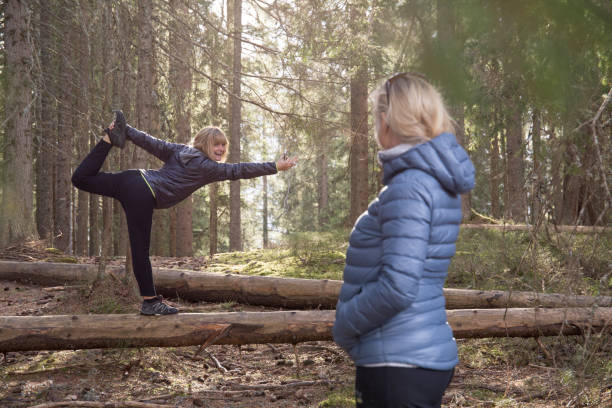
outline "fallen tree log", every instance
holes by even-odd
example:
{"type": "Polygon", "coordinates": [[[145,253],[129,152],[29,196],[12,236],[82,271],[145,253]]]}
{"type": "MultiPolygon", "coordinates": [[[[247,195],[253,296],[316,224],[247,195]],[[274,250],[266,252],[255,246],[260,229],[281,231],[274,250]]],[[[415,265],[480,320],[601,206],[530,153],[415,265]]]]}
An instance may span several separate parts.
{"type": "Polygon", "coordinates": [[[529,308],[533,307],[552,308],[575,307],[612,307],[612,297],[608,296],[596,296],[575,295],[552,293],[544,293],[520,291],[510,291],[488,290],[485,291],[449,288],[444,288],[444,293],[448,309],[491,308],[529,308]]]}
{"type": "MultiPolygon", "coordinates": [[[[554,225],[550,224],[548,225],[544,225],[539,228],[541,230],[548,229],[553,232],[581,233],[583,234],[600,233],[612,230],[608,227],[600,226],[587,226],[579,225],[581,226],[565,225],[554,225]]],[[[464,229],[483,229],[507,231],[529,231],[534,229],[534,225],[520,224],[461,224],[460,227],[464,229]]]]}
{"type": "MultiPolygon", "coordinates": [[[[153,268],[157,291],[167,297],[178,297],[186,300],[216,302],[233,301],[255,305],[294,308],[335,308],[342,281],[287,278],[212,273],[173,269],[153,268]]],[[[524,307],[612,307],[612,297],[601,296],[597,297],[586,296],[529,292],[486,291],[445,288],[444,292],[446,299],[447,309],[524,307]]],[[[77,282],[93,282],[97,273],[97,266],[89,264],[33,263],[0,261],[0,280],[9,280],[33,282],[44,285],[60,285],[77,282]]],[[[123,274],[125,270],[121,267],[108,267],[107,273],[123,274]]]]}
{"type": "MultiPolygon", "coordinates": [[[[135,315],[21,316],[0,316],[0,352],[39,350],[62,350],[96,348],[157,347],[220,344],[298,343],[307,341],[332,340],[331,331],[335,315],[335,311],[292,311],[278,312],[197,313],[155,317],[135,315]]],[[[581,308],[559,309],[518,308],[514,309],[477,309],[448,311],[448,320],[457,338],[552,336],[562,334],[570,335],[582,333],[586,329],[610,331],[612,320],[612,308],[585,309],[581,308]]]]}

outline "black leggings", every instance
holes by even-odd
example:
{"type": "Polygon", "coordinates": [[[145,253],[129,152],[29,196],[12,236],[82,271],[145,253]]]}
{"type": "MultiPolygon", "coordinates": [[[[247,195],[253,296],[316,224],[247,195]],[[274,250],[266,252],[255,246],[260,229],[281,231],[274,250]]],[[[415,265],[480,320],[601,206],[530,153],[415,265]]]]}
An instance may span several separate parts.
{"type": "Polygon", "coordinates": [[[132,257],[132,263],[135,277],[139,286],[141,296],[155,296],[156,294],[153,282],[152,270],[149,255],[153,211],[155,204],[155,199],[149,187],[141,174],[138,170],[129,170],[116,173],[99,172],[112,146],[112,145],[101,140],[92,150],[74,172],[72,182],[74,186],[87,192],[111,197],[119,200],[125,212],[127,221],[132,257]]]}
{"type": "Polygon", "coordinates": [[[358,367],[356,369],[356,380],[355,384],[356,396],[356,408],[437,408],[441,406],[442,397],[454,374],[454,369],[442,371],[419,368],[391,367],[387,366],[379,367],[358,367]]]}

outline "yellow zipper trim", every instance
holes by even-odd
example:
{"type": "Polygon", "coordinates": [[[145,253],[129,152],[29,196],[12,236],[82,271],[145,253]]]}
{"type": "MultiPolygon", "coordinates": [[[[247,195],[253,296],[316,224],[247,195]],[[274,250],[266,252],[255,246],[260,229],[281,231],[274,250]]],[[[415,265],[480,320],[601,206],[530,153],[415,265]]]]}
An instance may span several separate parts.
{"type": "Polygon", "coordinates": [[[143,179],[149,188],[154,198],[156,199],[156,196],[154,191],[144,175],[144,173],[142,169],[139,169],[139,171],[143,179]]]}

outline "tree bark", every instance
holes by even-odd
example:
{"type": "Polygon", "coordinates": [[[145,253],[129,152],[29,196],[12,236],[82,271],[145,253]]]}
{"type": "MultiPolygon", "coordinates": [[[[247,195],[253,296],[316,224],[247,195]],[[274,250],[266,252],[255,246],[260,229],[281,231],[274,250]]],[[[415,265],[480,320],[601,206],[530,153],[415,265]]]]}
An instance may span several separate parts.
{"type": "Polygon", "coordinates": [[[40,7],[40,57],[41,79],[39,94],[41,99],[40,126],[40,140],[36,162],[36,214],[35,214],[37,229],[40,238],[51,241],[53,228],[53,148],[56,138],[56,128],[53,124],[56,110],[52,93],[55,81],[53,70],[56,63],[52,51],[56,47],[50,23],[52,11],[55,7],[55,2],[40,7]]]}
{"type": "Polygon", "coordinates": [[[543,159],[541,144],[541,114],[539,109],[534,109],[532,113],[532,137],[533,159],[533,174],[531,200],[531,224],[538,225],[545,219],[544,190],[545,183],[543,177],[542,167],[543,159]]]}
{"type": "MultiPolygon", "coordinates": [[[[328,178],[327,165],[328,167],[327,153],[328,147],[327,140],[323,139],[323,140],[316,142],[317,156],[317,227],[320,229],[327,225],[329,221],[328,212],[328,204],[329,200],[328,187],[328,178]]],[[[322,129],[321,136],[324,138],[328,136],[328,131],[322,129]]]]}
{"type": "Polygon", "coordinates": [[[501,219],[500,192],[500,186],[502,178],[502,172],[500,164],[499,138],[500,136],[499,132],[495,130],[492,135],[489,155],[490,169],[491,173],[489,179],[491,203],[491,216],[496,219],[501,219]]]}
{"type": "Polygon", "coordinates": [[[549,200],[552,205],[552,221],[556,224],[563,224],[562,210],[563,206],[562,202],[563,198],[562,179],[562,154],[563,148],[560,139],[557,135],[557,127],[551,126],[549,137],[551,148],[551,167],[550,171],[551,175],[551,182],[549,194],[549,200]]]}
{"type": "MultiPolygon", "coordinates": [[[[171,96],[173,100],[174,116],[174,121],[178,143],[188,144],[191,138],[191,91],[192,85],[191,62],[193,58],[193,52],[190,37],[190,21],[187,6],[183,0],[171,0],[170,6],[178,17],[173,20],[170,36],[170,42],[174,47],[177,58],[170,58],[170,74],[171,96]]],[[[193,201],[191,195],[177,206],[176,245],[176,256],[193,256],[193,228],[192,224],[193,208],[193,201]]]]}
{"type": "Polygon", "coordinates": [[[5,142],[3,159],[2,212],[0,216],[0,247],[22,241],[33,236],[35,232],[33,212],[33,176],[32,172],[33,150],[30,113],[33,109],[32,91],[33,87],[30,73],[33,55],[31,40],[30,19],[31,12],[26,1],[10,0],[5,3],[4,18],[4,40],[5,62],[4,67],[5,81],[5,103],[4,110],[6,119],[5,142]]]}
{"type": "MultiPolygon", "coordinates": [[[[241,127],[241,103],[240,99],[241,93],[241,55],[242,47],[241,43],[242,29],[242,0],[234,0],[233,9],[233,28],[234,44],[232,86],[232,96],[230,96],[230,109],[231,113],[230,126],[230,144],[229,161],[233,163],[238,163],[241,159],[240,147],[241,127]]],[[[241,223],[241,190],[240,180],[230,181],[230,251],[242,251],[241,223]]]]}
{"type": "MultiPolygon", "coordinates": [[[[112,315],[0,316],[0,352],[8,352],[38,350],[67,350],[101,348],[153,347],[176,347],[197,345],[291,343],[332,340],[332,329],[335,316],[335,311],[296,311],[292,312],[249,312],[181,314],[156,318],[134,314],[112,315]]],[[[612,308],[586,309],[473,309],[448,311],[446,316],[456,338],[513,337],[528,337],[568,335],[580,334],[589,329],[611,331],[612,308]]]]}
{"type": "MultiPolygon", "coordinates": [[[[77,23],[73,31],[73,43],[76,48],[76,55],[77,67],[75,71],[76,75],[74,81],[75,108],[74,125],[78,158],[83,158],[89,150],[89,125],[90,121],[89,92],[89,84],[90,56],[88,51],[90,48],[86,41],[91,36],[81,30],[85,25],[77,23]]],[[[89,247],[88,241],[89,231],[89,193],[79,189],[77,193],[78,198],[77,203],[75,246],[75,254],[82,256],[87,256],[89,247]]],[[[78,21],[92,21],[88,13],[88,5],[86,1],[79,0],[77,16],[78,21]]]]}
{"type": "Polygon", "coordinates": [[[70,1],[62,0],[60,4],[59,14],[67,17],[60,22],[59,54],[60,64],[58,68],[58,135],[56,155],[56,172],[54,205],[55,247],[63,251],[70,252],[71,248],[71,195],[72,187],[70,182],[71,178],[71,168],[73,139],[74,133],[72,126],[71,108],[73,104],[73,97],[70,86],[73,72],[71,68],[74,64],[72,58],[72,48],[70,32],[74,29],[70,16],[74,14],[73,5],[70,1]]]}
{"type": "Polygon", "coordinates": [[[209,251],[211,256],[217,253],[218,231],[218,217],[217,212],[218,204],[217,206],[218,196],[218,184],[217,182],[209,184],[209,205],[210,209],[209,230],[209,251]]]}
{"type": "MultiPolygon", "coordinates": [[[[359,216],[367,209],[368,203],[368,100],[368,72],[366,59],[353,55],[354,63],[354,72],[350,79],[350,127],[351,133],[350,156],[350,200],[349,225],[353,225],[359,216]]],[[[356,27],[362,26],[366,18],[364,8],[352,3],[349,7],[349,14],[356,27]]],[[[359,38],[364,34],[359,32],[359,28],[352,28],[355,38],[359,38]]]]}
{"type": "MultiPolygon", "coordinates": [[[[219,183],[215,182],[210,184],[208,188],[209,194],[209,209],[210,213],[209,218],[209,252],[211,256],[217,253],[218,231],[218,217],[217,213],[218,207],[218,189],[219,183]]],[[[213,58],[210,63],[210,74],[212,79],[210,82],[210,89],[211,121],[213,126],[218,126],[220,122],[218,108],[219,96],[217,83],[214,81],[217,77],[217,66],[218,64],[216,58],[213,58]]],[[[213,33],[213,40],[212,51],[217,55],[221,54],[217,47],[218,43],[218,37],[217,33],[213,33]]]]}
{"type": "Polygon", "coordinates": [[[334,316],[333,311],[310,311],[308,312],[255,312],[181,314],[156,318],[142,316],[134,314],[27,317],[0,316],[0,352],[14,351],[141,347],[171,347],[210,344],[243,344],[296,343],[306,341],[330,340],[334,316]]]}
{"type": "Polygon", "coordinates": [[[268,225],[268,189],[267,176],[263,176],[263,214],[262,227],[263,235],[262,239],[263,243],[263,248],[269,248],[268,225]]]}
{"type": "Polygon", "coordinates": [[[526,217],[527,205],[525,187],[525,170],[524,155],[523,126],[521,110],[519,106],[518,95],[511,102],[511,113],[507,120],[506,149],[507,158],[505,192],[505,201],[506,217],[514,221],[521,222],[526,222],[526,217]]]}
{"type": "Polygon", "coordinates": [[[177,257],[177,245],[176,247],[177,239],[177,208],[175,207],[168,210],[169,217],[168,221],[169,227],[169,257],[177,257]]]}
{"type": "MultiPolygon", "coordinates": [[[[457,92],[460,88],[457,77],[450,74],[455,56],[454,52],[454,48],[463,51],[463,44],[460,44],[456,32],[456,15],[454,3],[444,0],[437,0],[436,6],[437,10],[437,45],[439,57],[444,61],[443,73],[442,82],[445,87],[444,91],[449,112],[456,124],[455,131],[458,143],[468,151],[469,142],[465,127],[464,96],[457,92]]],[[[462,208],[462,216],[465,221],[471,217],[471,195],[469,192],[461,196],[462,208]]]]}
{"type": "MultiPolygon", "coordinates": [[[[218,302],[234,301],[256,305],[299,308],[319,307],[324,308],[335,308],[342,281],[267,277],[211,273],[172,269],[153,268],[153,272],[157,291],[167,296],[177,296],[186,300],[218,302]]],[[[444,288],[447,309],[476,308],[535,307],[571,307],[612,306],[612,297],[601,296],[597,297],[573,295],[525,292],[486,291],[444,288]]],[[[64,264],[58,263],[31,263],[0,261],[0,280],[15,280],[47,285],[60,285],[78,282],[92,282],[95,278],[97,271],[96,265],[64,264]]],[[[107,272],[120,275],[124,273],[122,267],[109,267],[107,272]]]]}

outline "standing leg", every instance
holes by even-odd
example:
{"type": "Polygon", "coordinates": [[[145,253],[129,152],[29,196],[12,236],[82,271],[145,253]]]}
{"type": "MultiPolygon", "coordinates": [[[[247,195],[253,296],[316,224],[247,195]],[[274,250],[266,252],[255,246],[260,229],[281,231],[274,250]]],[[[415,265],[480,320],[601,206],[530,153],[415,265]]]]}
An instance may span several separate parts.
{"type": "Polygon", "coordinates": [[[139,287],[140,293],[144,298],[141,313],[149,315],[162,314],[172,314],[177,313],[178,309],[168,306],[162,302],[161,296],[156,296],[149,254],[151,236],[152,218],[155,205],[155,200],[149,188],[138,170],[130,170],[122,173],[125,174],[118,186],[118,197],[126,214],[132,259],[133,270],[139,287]]]}

